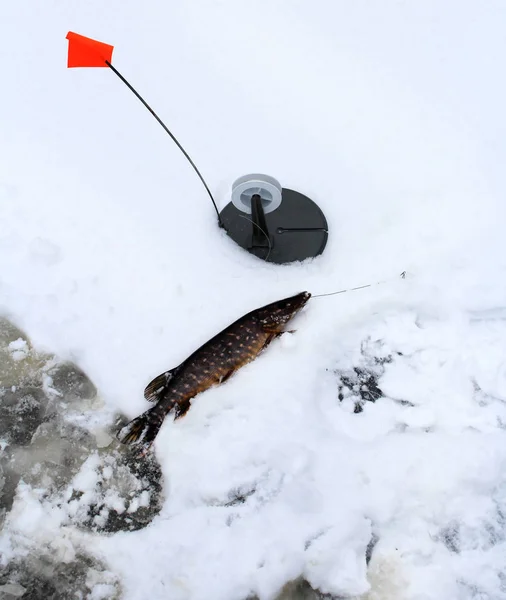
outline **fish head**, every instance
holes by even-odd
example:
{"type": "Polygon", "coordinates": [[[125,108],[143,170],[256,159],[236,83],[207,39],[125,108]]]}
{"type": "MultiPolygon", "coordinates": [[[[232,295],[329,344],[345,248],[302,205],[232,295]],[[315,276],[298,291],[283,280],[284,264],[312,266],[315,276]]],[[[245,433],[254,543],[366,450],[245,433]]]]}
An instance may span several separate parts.
{"type": "Polygon", "coordinates": [[[263,329],[277,332],[282,331],[284,325],[290,321],[305,305],[311,297],[310,292],[302,292],[296,295],[272,303],[259,309],[256,316],[263,329]]]}

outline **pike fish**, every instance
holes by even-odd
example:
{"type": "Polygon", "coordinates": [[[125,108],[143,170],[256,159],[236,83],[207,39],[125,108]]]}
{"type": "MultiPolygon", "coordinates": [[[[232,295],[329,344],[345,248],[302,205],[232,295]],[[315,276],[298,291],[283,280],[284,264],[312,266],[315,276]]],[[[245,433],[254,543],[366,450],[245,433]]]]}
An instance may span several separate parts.
{"type": "Polygon", "coordinates": [[[241,317],[199,348],[178,366],[159,375],[149,383],[144,392],[145,399],[156,404],[141,415],[131,421],[117,432],[117,437],[123,444],[140,446],[144,454],[149,449],[158,433],[167,414],[173,411],[176,419],[181,418],[189,410],[192,398],[213,386],[223,383],[239,369],[256,358],[274,339],[285,332],[284,326],[305,306],[311,296],[310,292],[302,292],[297,295],[280,300],[254,310],[241,317]]]}

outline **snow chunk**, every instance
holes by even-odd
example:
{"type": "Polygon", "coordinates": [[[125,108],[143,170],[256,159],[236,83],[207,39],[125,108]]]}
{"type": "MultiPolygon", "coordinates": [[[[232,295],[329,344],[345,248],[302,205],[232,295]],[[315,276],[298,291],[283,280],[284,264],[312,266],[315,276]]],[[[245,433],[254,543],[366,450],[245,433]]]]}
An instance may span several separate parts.
{"type": "Polygon", "coordinates": [[[19,338],[18,339],[9,343],[8,349],[11,354],[12,359],[16,361],[20,361],[24,359],[28,356],[29,352],[29,347],[25,339],[19,338]]]}
{"type": "Polygon", "coordinates": [[[333,527],[311,542],[306,553],[306,565],[304,573],[312,587],[324,593],[347,596],[358,595],[366,592],[370,588],[366,575],[366,549],[371,537],[371,523],[364,519],[360,520],[343,527],[333,527]]]}
{"type": "Polygon", "coordinates": [[[12,597],[20,597],[24,595],[27,589],[18,584],[8,583],[10,584],[0,585],[0,597],[4,597],[4,594],[12,597]]]}
{"type": "Polygon", "coordinates": [[[73,480],[73,485],[75,489],[84,492],[88,492],[94,489],[98,479],[97,467],[98,467],[100,460],[98,454],[94,454],[87,459],[83,465],[80,471],[73,480]]]}

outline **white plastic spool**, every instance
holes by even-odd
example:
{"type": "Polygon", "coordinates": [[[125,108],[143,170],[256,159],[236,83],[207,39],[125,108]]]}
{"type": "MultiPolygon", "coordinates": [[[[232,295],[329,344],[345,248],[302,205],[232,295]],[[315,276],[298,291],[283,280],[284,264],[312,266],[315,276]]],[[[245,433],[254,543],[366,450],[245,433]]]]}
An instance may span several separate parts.
{"type": "Polygon", "coordinates": [[[251,201],[253,195],[257,194],[261,197],[264,213],[267,214],[275,210],[280,206],[282,199],[282,188],[280,183],[273,177],[263,174],[248,174],[237,179],[232,186],[232,195],[231,199],[234,206],[240,211],[248,214],[252,214],[251,201]]]}

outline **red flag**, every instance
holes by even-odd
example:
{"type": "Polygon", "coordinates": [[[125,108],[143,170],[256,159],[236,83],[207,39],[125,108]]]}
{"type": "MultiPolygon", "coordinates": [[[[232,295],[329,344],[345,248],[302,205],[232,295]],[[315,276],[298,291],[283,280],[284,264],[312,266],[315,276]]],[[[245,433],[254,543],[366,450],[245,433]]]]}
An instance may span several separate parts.
{"type": "Polygon", "coordinates": [[[81,35],[73,32],[69,31],[66,37],[69,41],[68,54],[68,68],[79,67],[107,67],[106,61],[111,62],[112,58],[113,46],[81,35]]]}

